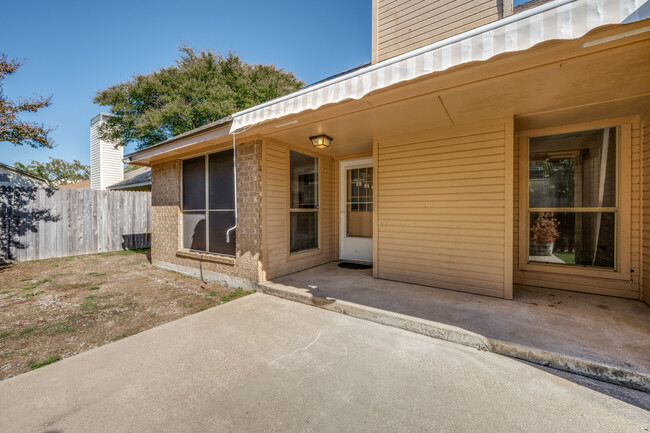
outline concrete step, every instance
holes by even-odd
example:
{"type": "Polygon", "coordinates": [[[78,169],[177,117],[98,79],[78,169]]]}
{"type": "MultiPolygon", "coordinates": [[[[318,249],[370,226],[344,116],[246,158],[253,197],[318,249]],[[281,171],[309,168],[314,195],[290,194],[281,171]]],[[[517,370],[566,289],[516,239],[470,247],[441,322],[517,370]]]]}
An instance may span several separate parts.
{"type": "Polygon", "coordinates": [[[354,317],[413,332],[435,338],[464,345],[480,350],[487,351],[602,381],[645,392],[650,393],[650,375],[635,371],[587,359],[573,357],[563,354],[488,337],[454,326],[337,299],[321,298],[289,286],[271,282],[257,283],[261,292],[289,300],[310,305],[354,317]]]}

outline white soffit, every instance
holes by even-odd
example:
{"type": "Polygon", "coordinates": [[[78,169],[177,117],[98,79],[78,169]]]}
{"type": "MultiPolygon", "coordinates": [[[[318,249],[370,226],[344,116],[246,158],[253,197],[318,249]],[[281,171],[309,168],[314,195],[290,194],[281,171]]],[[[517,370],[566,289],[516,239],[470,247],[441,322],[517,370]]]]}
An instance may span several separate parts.
{"type": "Polygon", "coordinates": [[[469,62],[486,60],[503,53],[525,50],[545,41],[563,39],[576,39],[596,28],[604,25],[626,23],[643,20],[650,17],[649,0],[557,0],[464,33],[330,80],[314,85],[234,114],[230,133],[270,120],[350,99],[359,99],[370,92],[469,62]]]}

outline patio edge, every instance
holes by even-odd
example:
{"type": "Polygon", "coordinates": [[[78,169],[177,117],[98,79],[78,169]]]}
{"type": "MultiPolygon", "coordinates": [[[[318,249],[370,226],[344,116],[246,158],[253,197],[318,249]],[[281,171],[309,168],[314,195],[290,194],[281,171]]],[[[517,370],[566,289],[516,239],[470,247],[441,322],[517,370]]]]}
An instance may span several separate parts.
{"type": "Polygon", "coordinates": [[[645,392],[650,394],[650,376],[630,370],[606,364],[583,359],[483,336],[458,327],[363,305],[336,299],[320,298],[285,285],[269,282],[257,283],[260,291],[266,294],[309,305],[357,318],[451,342],[540,365],[645,392]]]}

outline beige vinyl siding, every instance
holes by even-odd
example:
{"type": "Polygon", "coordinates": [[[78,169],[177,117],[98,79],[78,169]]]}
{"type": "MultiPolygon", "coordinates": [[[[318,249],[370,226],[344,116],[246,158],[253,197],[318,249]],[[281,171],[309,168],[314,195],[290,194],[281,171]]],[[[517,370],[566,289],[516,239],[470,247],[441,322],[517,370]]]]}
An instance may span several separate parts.
{"type": "Polygon", "coordinates": [[[503,14],[502,1],[476,0],[429,1],[415,0],[376,0],[375,44],[377,52],[375,58],[380,61],[399,55],[497,20],[503,14]]]}
{"type": "Polygon", "coordinates": [[[376,277],[499,297],[509,297],[510,269],[506,271],[511,245],[506,246],[505,225],[509,224],[510,200],[506,200],[506,177],[511,174],[506,171],[506,142],[506,125],[500,122],[481,127],[457,127],[376,141],[376,197],[377,227],[375,232],[376,252],[376,277]]]}
{"type": "MultiPolygon", "coordinates": [[[[628,193],[630,204],[627,210],[630,214],[629,223],[630,236],[628,245],[621,241],[618,248],[621,262],[620,269],[630,268],[630,279],[621,278],[619,274],[611,278],[600,276],[589,276],[574,274],[563,267],[564,272],[554,272],[553,267],[549,266],[549,271],[544,271],[521,269],[521,260],[519,246],[520,241],[519,230],[526,230],[525,223],[520,222],[519,201],[519,171],[520,141],[526,138],[516,138],[514,149],[514,225],[514,280],[515,284],[559,289],[638,299],[639,295],[641,256],[641,196],[640,192],[641,184],[641,154],[640,125],[638,121],[631,123],[629,144],[621,143],[618,156],[621,160],[619,166],[621,176],[629,176],[631,189],[628,193]],[[620,151],[621,147],[630,145],[630,153],[620,151]],[[622,160],[625,154],[629,154],[629,161],[622,160]]],[[[625,206],[619,206],[619,219],[625,211],[625,206]]],[[[619,189],[625,183],[619,178],[619,189]]],[[[623,194],[618,199],[623,202],[623,194]]],[[[585,129],[579,127],[575,130],[585,129]]]]}
{"type": "Polygon", "coordinates": [[[288,205],[289,191],[289,155],[290,147],[286,144],[265,139],[264,146],[264,201],[263,208],[265,224],[264,234],[266,263],[266,278],[270,279],[302,270],[334,260],[335,227],[334,202],[334,159],[318,154],[319,162],[319,240],[320,246],[319,250],[309,251],[289,255],[289,209],[288,205]]]}
{"type": "Polygon", "coordinates": [[[645,303],[650,304],[650,112],[647,112],[642,119],[642,126],[639,131],[642,138],[642,207],[642,225],[643,229],[641,242],[642,244],[642,253],[643,261],[642,278],[643,284],[641,297],[645,303]]]}

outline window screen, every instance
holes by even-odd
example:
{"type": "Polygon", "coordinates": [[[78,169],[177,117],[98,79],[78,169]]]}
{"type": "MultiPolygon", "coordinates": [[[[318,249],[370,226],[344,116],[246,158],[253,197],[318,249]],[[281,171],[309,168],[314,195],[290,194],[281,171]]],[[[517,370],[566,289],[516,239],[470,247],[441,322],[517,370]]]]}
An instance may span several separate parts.
{"type": "Polygon", "coordinates": [[[206,251],[206,229],[205,212],[203,211],[197,212],[192,211],[188,212],[183,212],[183,248],[193,250],[202,251],[206,251]]]}
{"type": "Polygon", "coordinates": [[[229,150],[183,161],[183,248],[198,251],[222,254],[234,256],[236,252],[236,230],[231,231],[228,238],[227,233],[235,224],[235,197],[233,159],[233,150],[229,150]]]}
{"type": "Polygon", "coordinates": [[[212,154],[208,156],[209,164],[209,209],[234,209],[234,188],[233,165],[233,154],[232,150],[212,154]]]}
{"type": "Polygon", "coordinates": [[[209,252],[231,255],[235,256],[235,238],[236,234],[234,229],[230,234],[229,242],[226,241],[226,231],[235,225],[235,211],[209,211],[209,252]]]}
{"type": "Polygon", "coordinates": [[[318,158],[297,152],[291,150],[290,157],[290,253],[318,248],[318,211],[319,207],[318,186],[318,158]]]}
{"type": "Polygon", "coordinates": [[[183,161],[183,210],[205,210],[205,158],[204,156],[183,161]]]}
{"type": "Polygon", "coordinates": [[[318,247],[318,216],[317,212],[291,212],[291,252],[295,252],[303,250],[313,249],[318,247]]]}
{"type": "Polygon", "coordinates": [[[528,218],[529,238],[529,262],[536,262],[608,268],[616,268],[616,222],[618,213],[617,200],[617,127],[530,138],[529,144],[528,218]]]}
{"type": "Polygon", "coordinates": [[[316,158],[302,153],[291,151],[290,156],[291,197],[291,209],[316,209],[318,206],[318,185],[317,180],[318,162],[316,158]]]}

